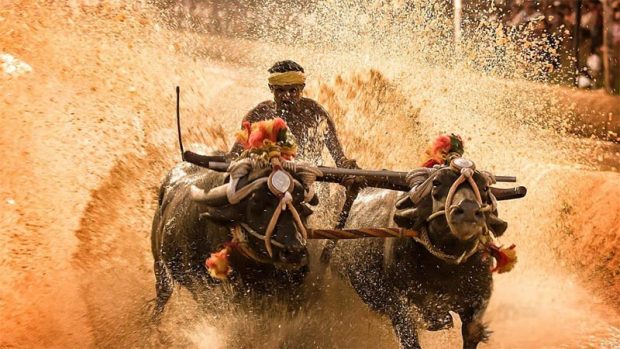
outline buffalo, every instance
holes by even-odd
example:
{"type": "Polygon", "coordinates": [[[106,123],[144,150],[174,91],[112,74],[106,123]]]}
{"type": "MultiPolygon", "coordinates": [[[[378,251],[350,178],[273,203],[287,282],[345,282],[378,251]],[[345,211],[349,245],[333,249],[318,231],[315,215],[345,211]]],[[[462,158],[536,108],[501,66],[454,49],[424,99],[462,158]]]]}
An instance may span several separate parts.
{"type": "Polygon", "coordinates": [[[463,348],[476,348],[479,342],[487,340],[489,334],[482,320],[492,289],[492,261],[485,248],[492,236],[502,236],[508,224],[497,217],[496,200],[489,187],[495,180],[490,173],[475,171],[472,161],[461,158],[448,167],[415,170],[411,179],[413,189],[405,196],[399,199],[397,192],[365,188],[352,209],[348,225],[354,228],[374,226],[381,227],[396,226],[420,232],[417,238],[364,239],[341,241],[335,249],[332,260],[332,268],[352,285],[359,296],[372,310],[388,317],[403,348],[420,348],[418,330],[435,331],[453,327],[450,311],[458,314],[462,322],[463,348]]]}
{"type": "Polygon", "coordinates": [[[302,166],[276,170],[269,163],[246,159],[233,163],[229,169],[230,174],[216,172],[185,162],[180,163],[169,172],[160,188],[158,204],[152,225],[151,244],[153,254],[157,296],[154,303],[153,320],[158,320],[173,291],[173,284],[177,283],[187,288],[197,301],[202,302],[212,286],[222,282],[219,278],[213,277],[205,263],[210,256],[225,248],[231,272],[223,276],[231,286],[235,297],[245,297],[250,294],[260,297],[284,297],[291,300],[299,299],[301,286],[308,271],[308,252],[306,246],[305,221],[312,211],[308,205],[316,205],[318,201],[312,188],[314,175],[311,170],[304,170],[302,166]]]}

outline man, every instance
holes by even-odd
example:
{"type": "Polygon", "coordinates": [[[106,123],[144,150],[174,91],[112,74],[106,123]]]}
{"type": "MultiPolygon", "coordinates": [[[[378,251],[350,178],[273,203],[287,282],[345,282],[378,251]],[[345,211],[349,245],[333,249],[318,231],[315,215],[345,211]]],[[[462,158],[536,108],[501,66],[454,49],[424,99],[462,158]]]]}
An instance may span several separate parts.
{"type": "MultiPolygon", "coordinates": [[[[274,100],[264,101],[248,112],[243,120],[251,123],[281,117],[287,124],[289,129],[296,139],[298,144],[298,154],[297,158],[318,165],[322,164],[322,156],[323,147],[326,146],[335,162],[337,167],[357,168],[355,161],[346,158],[341,144],[337,136],[334,122],[325,109],[315,101],[301,96],[305,85],[304,69],[294,61],[286,60],[275,63],[268,71],[270,73],[268,85],[274,96],[274,100]]],[[[239,155],[243,150],[243,146],[236,141],[231,151],[234,156],[239,155]]]]}

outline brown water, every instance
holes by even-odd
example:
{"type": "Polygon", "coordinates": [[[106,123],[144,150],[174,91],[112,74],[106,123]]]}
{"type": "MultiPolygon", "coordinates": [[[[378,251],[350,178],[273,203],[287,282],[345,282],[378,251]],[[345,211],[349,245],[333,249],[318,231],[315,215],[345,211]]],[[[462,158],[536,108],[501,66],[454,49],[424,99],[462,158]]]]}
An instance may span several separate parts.
{"type": "MultiPolygon", "coordinates": [[[[563,120],[572,113],[569,104],[524,79],[537,78],[537,64],[524,65],[511,38],[492,39],[506,51],[498,57],[485,29],[472,34],[456,55],[447,42],[449,25],[442,16],[440,6],[421,6],[404,17],[396,4],[375,3],[372,8],[341,2],[323,2],[307,20],[309,29],[292,40],[282,32],[264,30],[280,44],[171,31],[150,10],[105,3],[69,6],[61,2],[10,1],[0,9],[0,54],[7,53],[31,65],[32,71],[17,75],[0,75],[0,149],[3,162],[0,172],[0,279],[5,287],[0,289],[0,347],[192,347],[196,348],[275,347],[284,339],[290,347],[353,348],[398,347],[387,321],[369,312],[350,289],[333,279],[318,302],[292,321],[278,305],[269,316],[247,315],[226,302],[225,294],[218,295],[219,311],[201,313],[183,290],[176,291],[160,329],[147,327],[144,304],[155,296],[149,243],[150,221],[155,208],[155,191],[165,171],[178,159],[174,121],[174,86],[181,85],[185,140],[196,150],[199,142],[213,149],[226,149],[244,112],[270,95],[264,84],[265,70],[275,59],[295,58],[309,71],[308,95],[318,99],[334,117],[346,151],[364,167],[406,169],[416,165],[428,139],[442,131],[457,132],[465,136],[467,153],[483,168],[517,177],[530,191],[526,199],[500,204],[500,213],[511,224],[503,242],[518,244],[520,263],[512,273],[496,276],[496,287],[487,316],[494,333],[486,348],[620,348],[617,249],[620,223],[618,201],[620,177],[616,172],[602,172],[600,162],[618,163],[612,145],[574,139],[562,131],[563,120]]],[[[457,330],[423,334],[423,344],[431,348],[457,347],[460,340],[457,330]]]]}

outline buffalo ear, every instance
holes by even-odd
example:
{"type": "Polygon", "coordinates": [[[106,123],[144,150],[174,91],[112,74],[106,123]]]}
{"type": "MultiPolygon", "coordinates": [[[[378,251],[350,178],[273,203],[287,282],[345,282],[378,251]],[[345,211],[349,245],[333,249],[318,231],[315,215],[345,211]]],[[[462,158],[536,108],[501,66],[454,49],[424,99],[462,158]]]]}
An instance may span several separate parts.
{"type": "Polygon", "coordinates": [[[242,210],[242,208],[237,205],[229,205],[221,207],[208,207],[201,215],[202,218],[211,220],[215,222],[222,223],[227,223],[239,221],[242,221],[244,217],[242,210]]]}
{"type": "Polygon", "coordinates": [[[408,209],[398,210],[395,212],[393,220],[400,227],[405,227],[407,228],[413,226],[419,217],[419,213],[417,209],[410,208],[408,209]]]}
{"type": "Polygon", "coordinates": [[[319,204],[319,199],[316,193],[314,193],[314,194],[308,203],[310,205],[315,206],[319,204]]]}
{"type": "Polygon", "coordinates": [[[494,214],[490,214],[487,220],[487,224],[489,227],[493,232],[496,237],[503,235],[507,228],[508,224],[507,222],[499,218],[495,215],[494,214]]]}
{"type": "Polygon", "coordinates": [[[301,204],[302,210],[301,212],[302,216],[309,216],[314,213],[314,210],[307,204],[306,203],[303,203],[301,204]]]}
{"type": "Polygon", "coordinates": [[[411,200],[409,195],[406,195],[402,197],[396,202],[396,208],[400,210],[403,209],[414,207],[414,205],[412,201],[411,200]]]}

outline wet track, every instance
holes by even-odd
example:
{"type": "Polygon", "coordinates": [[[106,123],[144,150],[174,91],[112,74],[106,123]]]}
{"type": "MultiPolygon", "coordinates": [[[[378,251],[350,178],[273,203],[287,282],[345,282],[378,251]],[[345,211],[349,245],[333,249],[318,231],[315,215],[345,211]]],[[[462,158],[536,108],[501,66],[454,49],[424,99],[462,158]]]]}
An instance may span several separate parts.
{"type": "MultiPolygon", "coordinates": [[[[9,53],[32,66],[32,71],[17,75],[0,75],[0,158],[0,281],[0,347],[108,347],[273,348],[279,346],[302,348],[398,348],[387,320],[372,314],[343,283],[330,276],[314,304],[292,320],[278,304],[268,315],[245,314],[226,301],[225,291],[215,295],[218,310],[201,312],[185,291],[177,288],[160,328],[148,327],[144,307],[155,295],[149,237],[159,180],[178,158],[174,120],[174,86],[181,84],[185,139],[195,150],[203,143],[210,149],[226,149],[244,112],[270,95],[264,84],[264,69],[277,58],[297,59],[309,71],[308,95],[320,101],[333,115],[346,150],[362,167],[405,170],[418,163],[427,140],[439,132],[452,131],[465,135],[467,154],[483,168],[517,177],[530,191],[524,200],[499,203],[500,215],[510,223],[503,242],[517,244],[520,262],[513,272],[496,276],[495,292],[486,315],[494,335],[482,348],[620,348],[620,285],[618,244],[620,237],[620,176],[617,169],[620,151],[615,144],[572,136],[561,128],[563,116],[574,113],[564,94],[531,82],[486,76],[468,68],[439,68],[415,59],[405,65],[407,54],[387,56],[399,43],[391,39],[374,56],[368,47],[358,46],[338,52],[333,44],[288,46],[168,30],[151,11],[107,5],[72,8],[55,2],[11,1],[0,12],[0,53],[9,53]]],[[[458,347],[461,338],[457,329],[422,335],[423,344],[430,348],[458,347]]],[[[331,202],[326,202],[314,224],[329,226],[341,194],[333,187],[331,202]]],[[[422,39],[406,49],[414,52],[429,43],[422,39]]],[[[598,98],[579,95],[595,109],[598,98]]]]}

